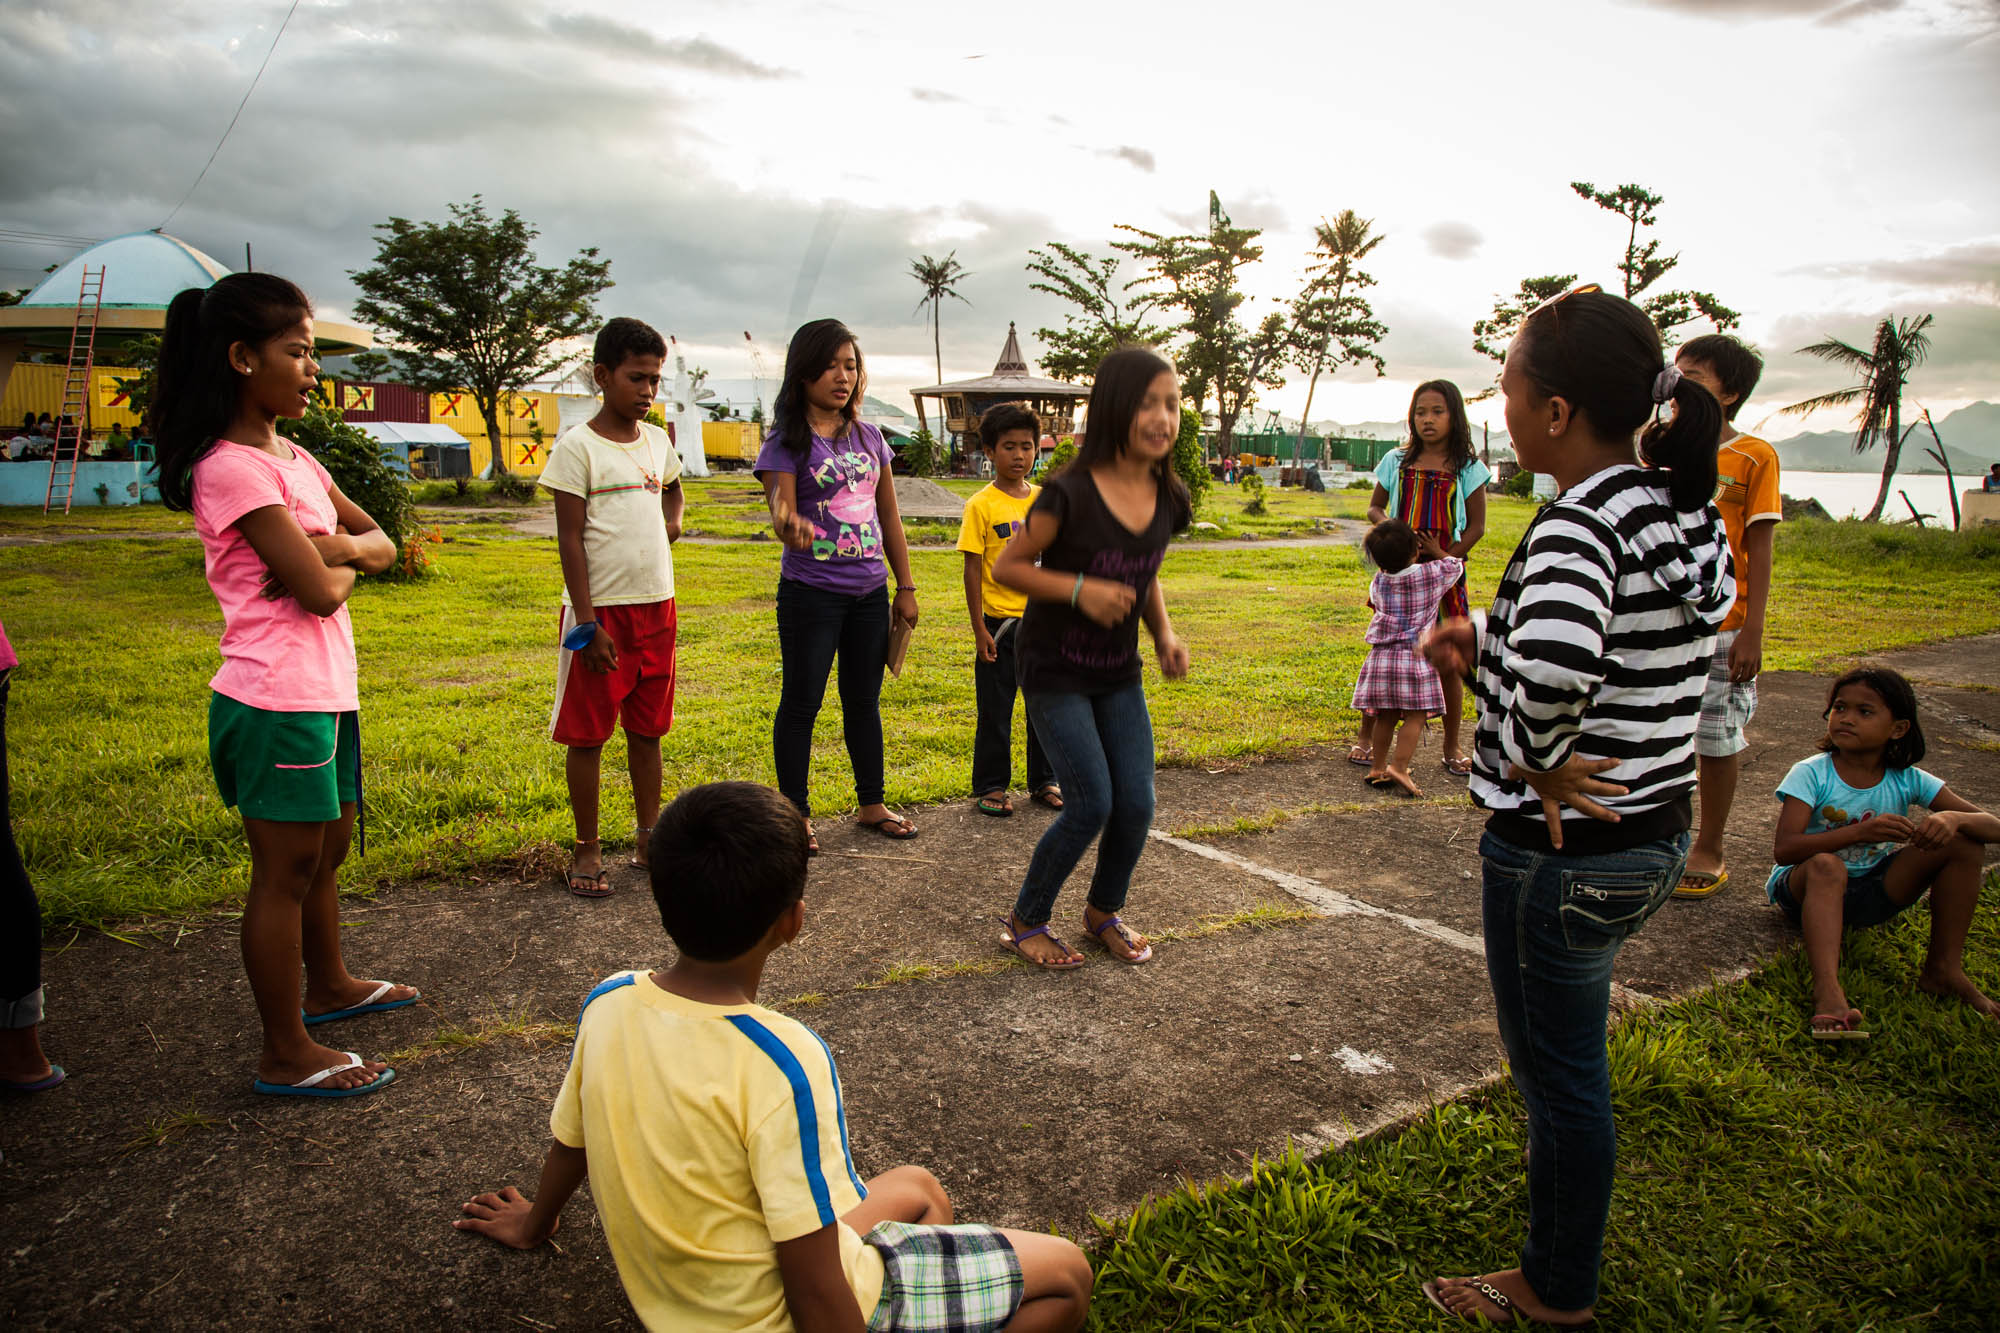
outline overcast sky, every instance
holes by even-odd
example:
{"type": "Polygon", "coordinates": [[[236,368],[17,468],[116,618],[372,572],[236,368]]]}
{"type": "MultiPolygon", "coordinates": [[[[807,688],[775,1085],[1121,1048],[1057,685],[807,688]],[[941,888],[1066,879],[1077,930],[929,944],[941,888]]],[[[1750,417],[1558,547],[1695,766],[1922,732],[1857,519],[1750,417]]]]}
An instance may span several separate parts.
{"type": "MultiPolygon", "coordinates": [[[[748,376],[741,332],[754,332],[774,363],[799,319],[837,314],[861,333],[878,397],[932,381],[931,346],[908,261],[953,250],[971,273],[944,312],[945,378],[988,373],[1012,319],[1035,358],[1034,328],[1061,321],[1061,303],[1028,289],[1026,250],[1057,238],[1103,254],[1118,222],[1159,230],[1199,227],[1212,188],[1237,223],[1265,227],[1266,260],[1251,273],[1252,317],[1296,289],[1314,221],[1351,206],[1386,237],[1370,263],[1389,374],[1322,380],[1313,417],[1349,422],[1400,417],[1414,382],[1441,374],[1474,391],[1493,371],[1471,348],[1470,324],[1525,275],[1572,271],[1613,284],[1624,224],[1571,194],[1568,181],[1640,182],[1666,197],[1658,233],[1683,262],[1669,282],[1710,290],[1735,307],[1770,363],[1750,415],[1848,381],[1793,349],[1829,333],[1863,344],[1883,312],[1936,314],[1935,353],[1910,390],[1938,414],[2000,388],[2000,0],[1525,0],[1356,6],[1247,0],[1227,5],[711,3],[301,1],[243,115],[198,189],[177,211],[277,34],[290,0],[0,3],[0,227],[100,238],[161,225],[236,268],[249,241],[261,267],[294,276],[336,317],[354,298],[347,273],[372,259],[371,226],[392,215],[431,220],[476,192],[537,224],[545,263],[597,245],[617,280],[601,306],[671,331],[718,376],[748,376]]],[[[0,285],[23,286],[69,251],[0,243],[0,285]]],[[[1305,395],[1297,377],[1265,402],[1295,414],[1305,395]]]]}

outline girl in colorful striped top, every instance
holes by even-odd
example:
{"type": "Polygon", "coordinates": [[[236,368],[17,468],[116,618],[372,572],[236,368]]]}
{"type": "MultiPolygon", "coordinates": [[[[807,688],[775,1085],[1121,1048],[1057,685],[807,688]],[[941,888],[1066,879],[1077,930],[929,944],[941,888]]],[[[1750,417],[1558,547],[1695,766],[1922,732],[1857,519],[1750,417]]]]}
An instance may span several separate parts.
{"type": "Polygon", "coordinates": [[[1424,1284],[1432,1303],[1460,1318],[1508,1321],[1516,1312],[1560,1327],[1591,1320],[1616,1156],[1605,1037],[1613,961],[1621,944],[1672,894],[1686,857],[1696,765],[1694,743],[1708,655],[1735,594],[1724,530],[1712,502],[1721,408],[1707,391],[1665,365],[1659,333],[1637,306],[1587,285],[1529,314],[1503,365],[1507,427],[1523,468],[1554,476],[1562,491],[1533,520],[1509,563],[1483,624],[1459,619],[1433,630],[1427,649],[1440,671],[1472,672],[1478,710],[1471,795],[1490,815],[1483,840],[1485,948],[1503,1042],[1528,1109],[1529,1226],[1518,1269],[1424,1284]],[[1667,403],[1675,409],[1670,425],[1656,419],[1667,403]]]}

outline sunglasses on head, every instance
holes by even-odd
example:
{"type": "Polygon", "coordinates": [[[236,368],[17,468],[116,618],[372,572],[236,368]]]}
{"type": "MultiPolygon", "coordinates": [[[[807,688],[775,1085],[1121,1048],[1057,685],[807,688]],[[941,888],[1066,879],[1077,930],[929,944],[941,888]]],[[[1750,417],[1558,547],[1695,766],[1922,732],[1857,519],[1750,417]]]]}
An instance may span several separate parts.
{"type": "Polygon", "coordinates": [[[1603,290],[1600,284],[1592,283],[1582,283],[1544,301],[1528,312],[1524,318],[1524,322],[1538,314],[1576,295],[1601,292],[1603,290]]]}

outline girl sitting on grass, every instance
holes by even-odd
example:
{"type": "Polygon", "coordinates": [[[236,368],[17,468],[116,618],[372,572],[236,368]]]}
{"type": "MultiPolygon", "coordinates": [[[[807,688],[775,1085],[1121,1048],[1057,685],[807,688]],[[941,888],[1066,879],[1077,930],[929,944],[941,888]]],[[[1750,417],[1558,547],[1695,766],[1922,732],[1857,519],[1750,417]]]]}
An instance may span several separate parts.
{"type": "Polygon", "coordinates": [[[371,518],[341,492],[318,461],[276,433],[275,420],[304,416],[318,383],[310,302],[294,284],[272,274],[226,275],[209,288],[183,290],[170,304],[162,337],[153,415],[161,496],[168,508],[192,512],[204,551],[206,575],[223,613],[222,666],[210,683],[209,743],[212,768],[223,802],[240,810],[251,855],[251,880],[241,923],[242,955],[264,1030],[255,1091],[275,1095],[343,1097],[376,1091],[394,1078],[389,1067],[314,1041],[307,1026],[413,1004],[419,993],[412,987],[354,978],[346,968],[340,949],[336,873],[346,854],[360,798],[357,670],[347,602],[359,574],[386,571],[397,557],[394,545],[371,518]]]}
{"type": "Polygon", "coordinates": [[[1824,715],[1829,726],[1820,753],[1793,766],[1775,792],[1783,802],[1774,844],[1775,866],[1767,882],[1767,895],[1802,932],[1814,990],[1810,1034],[1817,1039],[1867,1038],[1861,1012],[1849,1005],[1838,976],[1842,930],[1867,928],[1890,921],[1930,889],[1932,918],[1929,947],[1917,987],[1931,994],[1958,999],[1991,1019],[2000,1019],[2000,1005],[1981,992],[1963,969],[1963,951],[1980,887],[1986,846],[2000,840],[2000,818],[1970,804],[1918,765],[1926,753],[1915,696],[1908,680],[1889,668],[1859,666],[1833,682],[1824,715]]]}

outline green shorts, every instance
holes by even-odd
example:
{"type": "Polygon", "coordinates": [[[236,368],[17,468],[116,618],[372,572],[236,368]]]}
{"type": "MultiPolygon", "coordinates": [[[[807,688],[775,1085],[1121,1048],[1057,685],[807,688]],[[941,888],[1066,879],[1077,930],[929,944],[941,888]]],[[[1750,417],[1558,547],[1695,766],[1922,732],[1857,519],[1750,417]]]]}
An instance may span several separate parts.
{"type": "Polygon", "coordinates": [[[236,807],[244,818],[286,822],[329,822],[340,819],[343,805],[358,803],[360,792],[358,715],[354,712],[280,712],[261,710],[212,691],[209,719],[209,755],[218,790],[226,806],[236,807]]]}

